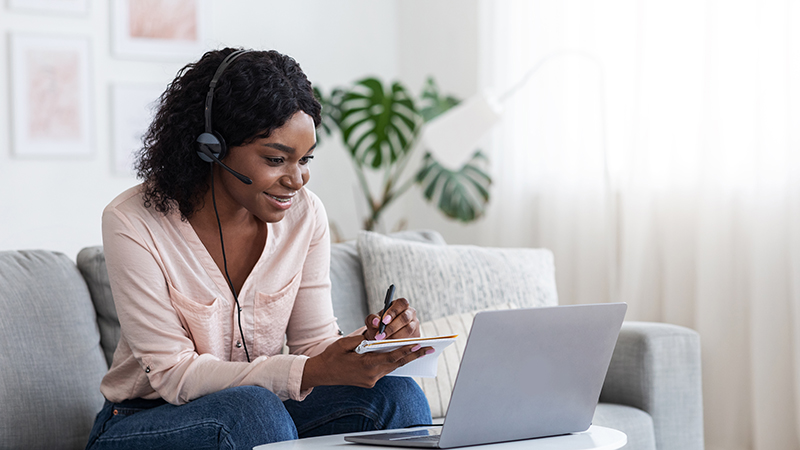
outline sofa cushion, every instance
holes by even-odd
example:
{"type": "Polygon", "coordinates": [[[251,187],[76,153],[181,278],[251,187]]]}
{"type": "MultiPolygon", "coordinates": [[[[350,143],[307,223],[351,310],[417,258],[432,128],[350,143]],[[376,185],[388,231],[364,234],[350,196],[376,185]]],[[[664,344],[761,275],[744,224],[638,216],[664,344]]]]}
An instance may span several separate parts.
{"type": "MultiPolygon", "coordinates": [[[[438,358],[437,376],[433,378],[414,378],[425,394],[431,409],[433,419],[441,418],[445,416],[461,361],[473,320],[478,311],[473,311],[444,317],[434,320],[421,323],[421,336],[457,335],[456,341],[442,351],[438,358]]],[[[516,305],[508,303],[497,305],[493,309],[515,309],[516,305]]]]}
{"type": "MultiPolygon", "coordinates": [[[[368,307],[361,261],[357,249],[356,240],[333,244],[331,250],[330,274],[332,285],[332,299],[334,311],[340,328],[346,335],[364,325],[364,320],[370,312],[368,307]]],[[[390,234],[391,238],[407,241],[422,242],[442,246],[447,243],[438,232],[427,230],[418,231],[404,231],[390,234]]],[[[372,311],[377,313],[378,309],[372,311]]]]}
{"type": "Polygon", "coordinates": [[[100,338],[95,319],[95,313],[86,284],[72,261],[63,254],[43,251],[12,251],[0,253],[0,359],[0,448],[84,448],[97,413],[103,405],[103,398],[99,390],[101,380],[107,368],[99,343],[100,338]]]}
{"type": "Polygon", "coordinates": [[[622,449],[649,450],[656,450],[656,444],[652,417],[644,411],[630,406],[607,403],[600,403],[596,408],[592,423],[595,425],[616,429],[623,432],[627,435],[627,443],[622,449]]]}
{"type": "Polygon", "coordinates": [[[626,321],[621,329],[600,397],[601,402],[629,405],[647,412],[653,419],[657,444],[662,448],[672,448],[690,450],[702,450],[704,437],[703,422],[702,375],[700,335],[696,331],[673,324],[626,321]]]}
{"type": "Polygon", "coordinates": [[[553,253],[547,249],[505,248],[492,248],[463,245],[436,246],[422,243],[401,241],[363,230],[359,235],[357,244],[362,263],[369,309],[376,312],[382,308],[386,290],[391,283],[396,286],[396,296],[407,298],[416,310],[421,321],[433,320],[447,315],[485,309],[504,303],[513,303],[520,307],[531,307],[558,304],[556,289],[553,253]]]}
{"type": "Polygon", "coordinates": [[[111,290],[102,246],[95,246],[82,249],[77,256],[77,265],[88,286],[97,315],[97,321],[100,332],[101,344],[108,367],[112,364],[113,355],[120,337],[120,326],[111,290]]]}

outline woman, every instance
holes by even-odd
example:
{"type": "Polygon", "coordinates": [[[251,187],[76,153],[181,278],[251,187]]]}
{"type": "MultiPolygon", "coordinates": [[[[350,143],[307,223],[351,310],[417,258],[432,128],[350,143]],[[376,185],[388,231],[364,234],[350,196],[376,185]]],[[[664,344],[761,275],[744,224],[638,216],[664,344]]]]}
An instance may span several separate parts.
{"type": "Polygon", "coordinates": [[[385,332],[378,334],[379,316],[370,314],[363,329],[341,338],[332,309],[329,273],[330,243],[325,210],[318,198],[305,188],[316,143],[315,128],[321,123],[320,108],[306,77],[293,59],[278,53],[229,49],[207,52],[199,61],[183,68],[161,97],[160,106],[146,136],[137,167],[142,184],[123,193],[108,205],[103,214],[103,239],[108,270],[122,333],[111,367],[100,387],[107,401],[97,417],[87,448],[242,448],[300,437],[431,423],[426,397],[411,379],[382,376],[432,350],[411,345],[389,353],[356,354],[353,350],[362,340],[420,336],[417,315],[404,299],[395,300],[384,316],[385,332]],[[280,354],[285,340],[290,354],[280,354]]]}

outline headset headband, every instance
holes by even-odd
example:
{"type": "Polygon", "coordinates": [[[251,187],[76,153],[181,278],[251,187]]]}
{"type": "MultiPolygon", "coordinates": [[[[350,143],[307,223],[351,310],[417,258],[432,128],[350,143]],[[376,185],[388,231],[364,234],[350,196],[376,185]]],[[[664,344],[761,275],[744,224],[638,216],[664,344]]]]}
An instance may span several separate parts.
{"type": "Polygon", "coordinates": [[[233,52],[226,57],[220,65],[214,75],[210,83],[205,104],[205,133],[212,133],[211,119],[211,115],[213,99],[213,94],[217,81],[221,76],[225,68],[241,55],[250,51],[241,49],[233,52]]]}

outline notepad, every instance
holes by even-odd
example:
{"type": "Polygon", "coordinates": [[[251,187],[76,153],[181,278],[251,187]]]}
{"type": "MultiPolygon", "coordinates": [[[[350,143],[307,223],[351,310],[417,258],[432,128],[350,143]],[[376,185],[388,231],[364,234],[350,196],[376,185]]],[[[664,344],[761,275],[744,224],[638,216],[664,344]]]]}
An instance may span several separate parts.
{"type": "Polygon", "coordinates": [[[455,342],[457,335],[442,336],[418,338],[380,340],[363,340],[355,350],[359,354],[371,352],[388,352],[404,346],[420,344],[423,347],[432,347],[434,352],[417,359],[403,366],[388,374],[389,376],[396,376],[432,378],[437,375],[438,361],[439,355],[443,349],[455,342]]]}

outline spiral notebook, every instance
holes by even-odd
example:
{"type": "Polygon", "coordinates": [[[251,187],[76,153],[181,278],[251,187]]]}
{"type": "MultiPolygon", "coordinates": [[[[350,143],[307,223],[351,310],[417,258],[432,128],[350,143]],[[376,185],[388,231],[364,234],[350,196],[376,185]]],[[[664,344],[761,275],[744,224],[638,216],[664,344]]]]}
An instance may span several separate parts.
{"type": "Polygon", "coordinates": [[[423,347],[432,347],[434,352],[412,361],[390,373],[389,376],[398,376],[432,378],[437,376],[438,358],[442,350],[453,343],[457,337],[457,335],[431,337],[382,340],[365,340],[354,350],[360,354],[371,352],[388,352],[404,346],[420,344],[423,347]]]}

